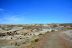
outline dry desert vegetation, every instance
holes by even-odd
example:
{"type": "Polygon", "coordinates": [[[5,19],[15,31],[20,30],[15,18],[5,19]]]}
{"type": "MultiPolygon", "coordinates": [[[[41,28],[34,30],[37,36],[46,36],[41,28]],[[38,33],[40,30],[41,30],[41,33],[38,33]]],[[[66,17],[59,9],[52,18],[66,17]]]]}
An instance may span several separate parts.
{"type": "MultiPolygon", "coordinates": [[[[66,40],[64,39],[69,39],[70,37],[70,40],[67,40],[65,43],[66,46],[67,43],[66,42],[68,41],[72,42],[72,32],[71,30],[72,26],[60,24],[16,24],[18,25],[10,24],[0,24],[0,48],[64,48],[65,47],[63,43],[62,44],[62,46],[58,43],[60,39],[62,41],[60,42],[64,42],[66,40]],[[60,45],[57,45],[58,44],[60,45]]],[[[72,43],[70,43],[70,48],[71,46],[72,43]]]]}

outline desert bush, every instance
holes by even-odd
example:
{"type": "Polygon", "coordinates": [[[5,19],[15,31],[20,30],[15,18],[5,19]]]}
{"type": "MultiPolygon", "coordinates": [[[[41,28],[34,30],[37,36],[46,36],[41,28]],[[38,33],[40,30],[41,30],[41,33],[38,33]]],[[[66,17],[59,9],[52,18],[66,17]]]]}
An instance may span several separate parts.
{"type": "Polygon", "coordinates": [[[43,35],[41,32],[39,35],[43,35]]]}
{"type": "Polygon", "coordinates": [[[37,42],[40,40],[38,39],[33,40],[36,42],[37,42]]]}
{"type": "Polygon", "coordinates": [[[50,31],[52,32],[56,31],[54,30],[50,31]]]}

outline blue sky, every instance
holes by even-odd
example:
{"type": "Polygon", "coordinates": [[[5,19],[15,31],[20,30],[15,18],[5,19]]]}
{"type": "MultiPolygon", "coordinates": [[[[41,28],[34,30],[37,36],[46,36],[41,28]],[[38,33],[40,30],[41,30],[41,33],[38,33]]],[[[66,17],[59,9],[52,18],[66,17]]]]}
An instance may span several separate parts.
{"type": "Polygon", "coordinates": [[[70,0],[0,0],[0,24],[26,24],[41,23],[45,23],[43,24],[48,23],[72,23],[72,1],[70,0]]]}

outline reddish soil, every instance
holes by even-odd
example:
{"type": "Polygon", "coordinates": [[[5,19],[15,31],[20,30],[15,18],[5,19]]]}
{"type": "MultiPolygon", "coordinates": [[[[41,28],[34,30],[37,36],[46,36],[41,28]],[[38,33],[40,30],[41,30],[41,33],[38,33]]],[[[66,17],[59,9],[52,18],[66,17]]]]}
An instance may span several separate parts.
{"type": "Polygon", "coordinates": [[[47,33],[44,35],[40,36],[40,37],[39,41],[27,47],[30,48],[72,48],[72,47],[69,46],[71,46],[70,41],[66,40],[62,37],[61,38],[60,34],[62,31],[58,32],[55,32],[47,33]]]}

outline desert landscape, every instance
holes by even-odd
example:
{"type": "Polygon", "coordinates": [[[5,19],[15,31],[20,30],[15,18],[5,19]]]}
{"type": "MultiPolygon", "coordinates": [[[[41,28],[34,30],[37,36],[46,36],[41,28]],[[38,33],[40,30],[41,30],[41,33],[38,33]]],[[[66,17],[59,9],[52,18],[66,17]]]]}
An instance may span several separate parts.
{"type": "Polygon", "coordinates": [[[72,48],[72,0],[0,0],[0,48],[72,48]]]}
{"type": "Polygon", "coordinates": [[[72,43],[71,44],[72,40],[72,33],[71,28],[72,28],[69,24],[69,26],[67,25],[63,26],[65,25],[57,24],[28,24],[20,25],[20,24],[18,25],[14,25],[10,24],[12,25],[8,24],[1,24],[0,27],[0,48],[49,48],[47,47],[52,48],[56,48],[60,46],[60,48],[65,48],[64,45],[63,43],[63,45],[59,45],[58,41],[59,43],[60,39],[62,43],[64,40],[66,43],[65,39],[66,40],[70,42],[70,47],[72,47],[71,45],[72,43]],[[51,39],[48,39],[49,38],[51,39]],[[62,39],[63,37],[63,40],[62,39]],[[70,40],[67,40],[68,39],[70,40]],[[45,44],[47,45],[44,45],[45,44]]]}

